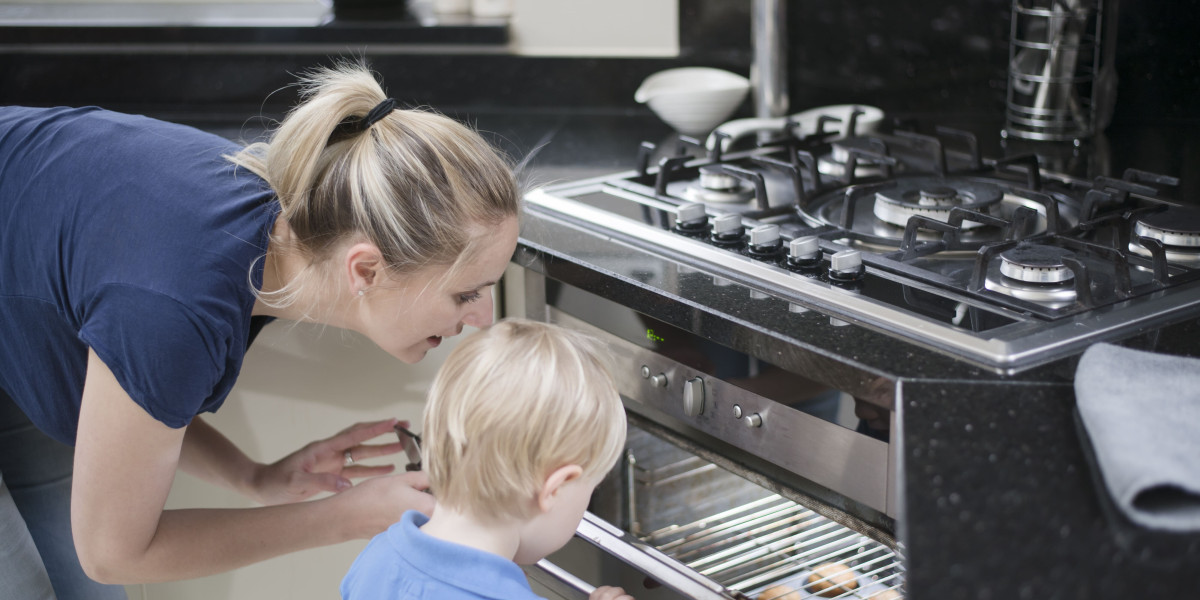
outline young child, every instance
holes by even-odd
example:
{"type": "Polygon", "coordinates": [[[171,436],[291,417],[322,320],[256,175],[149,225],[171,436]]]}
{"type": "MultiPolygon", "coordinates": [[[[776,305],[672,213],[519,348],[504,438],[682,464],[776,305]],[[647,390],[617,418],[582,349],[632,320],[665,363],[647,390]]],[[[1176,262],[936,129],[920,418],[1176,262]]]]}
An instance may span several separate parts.
{"type": "MultiPolygon", "coordinates": [[[[532,564],[568,543],[579,523],[594,489],[619,458],[626,436],[625,413],[598,343],[583,334],[554,325],[511,318],[470,336],[453,350],[435,378],[425,410],[421,457],[437,504],[431,519],[410,509],[399,522],[374,538],[355,561],[341,585],[343,600],[406,599],[537,599],[518,564],[532,564]]],[[[591,594],[591,600],[632,600],[621,588],[601,587],[591,594]]]]}

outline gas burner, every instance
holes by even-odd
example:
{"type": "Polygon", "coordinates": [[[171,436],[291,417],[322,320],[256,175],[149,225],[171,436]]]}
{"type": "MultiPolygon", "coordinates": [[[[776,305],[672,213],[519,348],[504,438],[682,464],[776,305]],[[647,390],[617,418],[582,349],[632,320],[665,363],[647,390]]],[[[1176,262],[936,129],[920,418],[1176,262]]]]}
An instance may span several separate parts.
{"type": "Polygon", "coordinates": [[[713,203],[742,203],[747,202],[755,197],[755,191],[753,187],[735,177],[722,172],[712,165],[699,167],[699,178],[693,182],[685,189],[684,194],[687,199],[694,202],[713,203]]]}
{"type": "Polygon", "coordinates": [[[1074,256],[1072,252],[1061,247],[1032,244],[1021,244],[1000,254],[998,274],[990,271],[985,281],[985,287],[990,290],[1024,300],[1055,308],[1069,305],[1075,301],[1074,274],[1063,259],[1074,256]]]}
{"type": "MultiPolygon", "coordinates": [[[[1050,227],[1045,203],[1029,196],[1009,181],[987,176],[953,174],[944,176],[929,174],[896,175],[888,181],[863,184],[848,188],[834,188],[808,201],[800,216],[811,226],[834,226],[847,232],[846,243],[858,248],[886,252],[901,246],[909,219],[915,215],[946,223],[955,207],[1011,222],[1019,209],[1034,210],[1035,217],[1025,222],[1025,229],[1019,233],[1022,237],[1045,232],[1050,227]],[[845,213],[848,208],[853,213],[848,219],[845,213]]],[[[1003,228],[965,219],[957,236],[959,251],[972,253],[983,245],[1003,241],[1005,233],[1003,228]]],[[[1060,192],[1044,190],[1044,194],[1056,203],[1059,229],[1069,228],[1078,221],[1078,203],[1060,192]]],[[[916,230],[917,241],[936,241],[942,239],[943,233],[928,227],[916,230]]]]}
{"type": "MultiPolygon", "coordinates": [[[[1191,266],[1200,265],[1200,210],[1188,207],[1173,206],[1165,210],[1146,215],[1138,219],[1134,226],[1134,235],[1154,239],[1162,243],[1166,250],[1166,257],[1169,262],[1191,266]]],[[[1129,245],[1130,251],[1145,256],[1151,256],[1151,252],[1134,238],[1129,245]]]]}
{"type": "Polygon", "coordinates": [[[1000,272],[1006,277],[1028,283],[1049,284],[1066,282],[1073,278],[1073,273],[1066,265],[1063,259],[1072,255],[1070,251],[1059,247],[1029,244],[1022,244],[1000,254],[1000,272]]]}
{"type": "MultiPolygon", "coordinates": [[[[878,149],[870,138],[856,137],[839,140],[832,143],[830,153],[819,158],[817,162],[818,170],[821,174],[837,178],[843,178],[846,173],[846,164],[849,160],[851,150],[855,150],[878,153],[878,149]]],[[[856,178],[880,176],[884,174],[883,166],[870,160],[870,157],[859,156],[856,163],[855,174],[856,178]]]]}
{"type": "MultiPolygon", "coordinates": [[[[951,209],[957,207],[990,215],[993,206],[999,203],[1004,197],[1003,191],[996,185],[975,180],[950,181],[935,176],[901,180],[898,185],[876,192],[873,213],[884,222],[904,228],[911,216],[919,215],[943,222],[948,222],[951,209]]],[[[982,224],[965,220],[962,225],[963,229],[981,228],[982,224]]]]}

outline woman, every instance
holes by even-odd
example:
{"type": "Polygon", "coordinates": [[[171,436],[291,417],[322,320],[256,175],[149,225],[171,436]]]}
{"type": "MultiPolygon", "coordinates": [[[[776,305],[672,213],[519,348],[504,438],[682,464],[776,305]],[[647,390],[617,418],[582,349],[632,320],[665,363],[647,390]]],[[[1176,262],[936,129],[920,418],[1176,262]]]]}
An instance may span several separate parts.
{"type": "Polygon", "coordinates": [[[303,99],[265,143],[240,149],[223,139],[182,126],[95,109],[0,108],[0,540],[0,598],[125,598],[121,584],[191,578],[221,572],[301,549],[371,537],[398,520],[405,509],[432,510],[423,473],[374,477],[353,486],[350,479],[382,475],[392,468],[357,466],[359,461],[399,451],[398,444],[370,445],[363,442],[391,430],[392,421],[356,425],[270,464],[256,464],[198,415],[218,409],[236,380],[245,351],[260,328],[272,318],[316,322],[360,332],[401,361],[414,362],[465,325],[481,327],[491,323],[491,290],[515,249],[520,196],[510,167],[478,135],[449,119],[425,112],[398,110],[365,67],[343,65],[310,73],[303,81],[303,99]],[[176,468],[238,491],[267,506],[252,509],[163,510],[176,468]],[[302,503],[322,491],[335,494],[302,503]]]}

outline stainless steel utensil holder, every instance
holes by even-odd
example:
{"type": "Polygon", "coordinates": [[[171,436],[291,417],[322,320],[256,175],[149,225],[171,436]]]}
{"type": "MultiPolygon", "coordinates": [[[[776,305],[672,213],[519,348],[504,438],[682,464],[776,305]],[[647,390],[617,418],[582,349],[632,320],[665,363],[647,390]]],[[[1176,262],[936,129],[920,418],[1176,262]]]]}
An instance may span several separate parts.
{"type": "Polygon", "coordinates": [[[1115,4],[1104,0],[1013,0],[1010,39],[1005,137],[1057,141],[1086,139],[1106,127],[1115,93],[1115,72],[1112,66],[1114,31],[1104,31],[1106,25],[1114,25],[1115,4]],[[1111,9],[1114,15],[1105,15],[1111,9]]]}

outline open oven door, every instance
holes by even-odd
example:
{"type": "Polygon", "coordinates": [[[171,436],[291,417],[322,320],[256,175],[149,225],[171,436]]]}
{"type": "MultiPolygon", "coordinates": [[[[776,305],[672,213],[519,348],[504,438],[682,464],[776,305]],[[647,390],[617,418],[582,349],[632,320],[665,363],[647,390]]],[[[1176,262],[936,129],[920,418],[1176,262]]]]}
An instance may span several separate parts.
{"type": "MultiPolygon", "coordinates": [[[[729,590],[593,514],[588,511],[578,526],[575,537],[565,550],[568,555],[591,554],[584,562],[598,566],[605,579],[602,584],[619,585],[640,600],[652,600],[656,598],[691,598],[701,600],[742,600],[747,596],[729,590]]],[[[595,587],[572,572],[545,558],[537,563],[524,569],[536,591],[548,597],[569,600],[585,600],[595,587]]]]}

